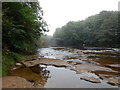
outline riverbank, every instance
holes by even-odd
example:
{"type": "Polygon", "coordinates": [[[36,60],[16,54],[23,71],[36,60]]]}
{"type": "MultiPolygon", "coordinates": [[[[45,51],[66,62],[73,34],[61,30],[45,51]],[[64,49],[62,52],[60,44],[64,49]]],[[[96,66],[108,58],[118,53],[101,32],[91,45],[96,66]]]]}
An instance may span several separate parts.
{"type": "Polygon", "coordinates": [[[12,52],[8,50],[8,51],[3,52],[2,59],[2,74],[0,74],[1,75],[3,75],[1,77],[6,76],[10,73],[9,72],[10,67],[15,66],[15,63],[20,62],[23,60],[24,60],[25,56],[24,55],[13,52],[12,52]]]}

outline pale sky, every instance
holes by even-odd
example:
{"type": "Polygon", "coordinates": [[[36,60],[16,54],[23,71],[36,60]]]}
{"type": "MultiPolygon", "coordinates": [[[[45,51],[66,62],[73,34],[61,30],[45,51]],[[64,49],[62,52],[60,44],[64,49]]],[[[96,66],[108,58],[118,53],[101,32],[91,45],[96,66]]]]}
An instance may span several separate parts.
{"type": "Polygon", "coordinates": [[[118,12],[118,4],[119,0],[39,0],[40,2],[40,4],[44,12],[44,16],[43,16],[45,21],[46,21],[49,26],[50,31],[47,33],[45,33],[49,35],[53,35],[53,34],[56,28],[61,27],[67,23],[67,22],[72,21],[76,21],[83,20],[88,17],[92,15],[98,14],[100,11],[105,10],[110,11],[114,10],[113,11],[117,10],[118,12]]]}

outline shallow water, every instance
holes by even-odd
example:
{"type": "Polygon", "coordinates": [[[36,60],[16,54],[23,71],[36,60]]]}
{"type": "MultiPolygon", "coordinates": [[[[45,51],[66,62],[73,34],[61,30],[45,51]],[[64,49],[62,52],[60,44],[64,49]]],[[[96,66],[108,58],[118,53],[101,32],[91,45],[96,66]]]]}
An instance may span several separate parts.
{"type": "MultiPolygon", "coordinates": [[[[120,58],[118,54],[113,50],[115,49],[104,49],[98,48],[100,49],[93,48],[89,50],[88,48],[84,50],[67,48],[61,47],[53,47],[49,48],[44,48],[38,49],[38,56],[44,57],[47,58],[53,58],[57,60],[61,59],[64,60],[74,67],[75,67],[78,65],[88,63],[88,64],[93,63],[93,65],[98,65],[102,67],[103,66],[108,68],[108,67],[113,71],[107,71],[97,70],[90,72],[77,73],[74,69],[62,67],[57,67],[48,65],[48,66],[43,65],[39,65],[28,68],[21,68],[17,69],[10,73],[14,76],[19,76],[25,78],[31,82],[38,83],[39,83],[45,87],[46,88],[117,88],[117,86],[113,86],[107,83],[107,80],[102,80],[100,76],[101,76],[108,79],[112,77],[113,78],[118,78],[118,75],[120,75],[119,70],[117,67],[112,67],[108,66],[111,65],[120,64],[116,62],[118,61],[119,62],[120,58]],[[80,79],[83,76],[87,76],[91,77],[98,78],[100,79],[101,83],[94,83],[80,79]]],[[[119,51],[119,49],[116,50],[119,51]]]]}
{"type": "Polygon", "coordinates": [[[76,53],[72,53],[67,50],[65,49],[67,48],[56,48],[50,47],[52,48],[44,48],[38,49],[38,52],[39,56],[43,56],[47,58],[61,59],[64,59],[68,56],[77,56],[77,54],[76,53]]]}
{"type": "MultiPolygon", "coordinates": [[[[45,48],[39,49],[38,48],[39,56],[42,56],[46,58],[62,59],[73,65],[81,64],[82,63],[86,63],[88,61],[93,62],[102,66],[105,66],[109,64],[118,64],[120,58],[118,54],[115,50],[119,51],[120,49],[108,48],[87,48],[83,50],[67,48],[63,47],[53,47],[49,48],[45,48]],[[83,54],[76,52],[77,51],[83,52],[83,54]]],[[[86,81],[80,79],[80,76],[82,76],[82,74],[76,74],[76,72],[65,68],[59,68],[51,66],[47,66],[46,70],[50,71],[50,74],[51,78],[48,78],[47,83],[46,81],[45,87],[50,88],[108,88],[117,87],[107,84],[105,80],[101,80],[101,81],[102,82],[97,84],[86,81]]],[[[114,68],[110,67],[115,72],[99,71],[95,71],[91,73],[88,74],[88,72],[86,75],[89,76],[97,77],[97,75],[101,75],[102,74],[104,76],[117,77],[117,79],[119,74],[118,72],[118,68],[114,68]]],[[[85,73],[83,74],[85,75],[85,73]]]]}
{"type": "MultiPolygon", "coordinates": [[[[46,70],[49,70],[50,72],[50,77],[52,78],[48,78],[48,79],[45,85],[46,88],[114,88],[117,86],[112,86],[108,84],[107,83],[102,81],[102,83],[97,83],[99,84],[93,83],[86,81],[80,79],[81,75],[82,76],[86,74],[80,75],[81,74],[76,74],[76,72],[68,69],[63,68],[59,68],[52,66],[47,66],[46,70]]],[[[89,74],[87,73],[86,73],[87,75],[89,74]]],[[[88,73],[90,74],[89,76],[92,74],[88,73]]],[[[94,75],[93,73],[92,77],[94,75]]]]}

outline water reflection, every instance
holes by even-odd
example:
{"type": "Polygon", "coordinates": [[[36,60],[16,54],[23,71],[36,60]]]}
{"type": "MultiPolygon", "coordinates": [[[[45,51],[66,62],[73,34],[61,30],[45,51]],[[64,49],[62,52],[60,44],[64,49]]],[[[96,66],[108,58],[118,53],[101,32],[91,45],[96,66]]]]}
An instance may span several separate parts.
{"type": "Polygon", "coordinates": [[[114,50],[110,49],[106,50],[97,50],[93,49],[87,50],[89,49],[84,50],[67,48],[59,47],[61,48],[52,47],[54,48],[42,48],[38,50],[39,54],[38,52],[39,56],[50,58],[61,59],[63,59],[64,60],[75,67],[77,65],[83,64],[84,63],[92,63],[94,65],[98,65],[96,63],[98,63],[102,68],[102,66],[112,68],[113,72],[109,71],[99,71],[99,70],[87,73],[83,72],[85,73],[80,74],[76,74],[76,72],[69,69],[64,68],[60,68],[52,66],[39,65],[28,68],[23,67],[15,70],[11,72],[11,75],[15,76],[19,76],[25,78],[30,81],[36,84],[40,83],[42,85],[47,88],[113,88],[118,86],[112,86],[108,84],[107,84],[105,80],[101,80],[101,83],[97,84],[82,80],[79,78],[83,75],[97,77],[106,78],[110,79],[109,78],[113,77],[117,78],[119,73],[117,72],[119,68],[115,67],[115,64],[118,64],[118,58],[120,61],[119,57],[114,50]],[[91,62],[96,62],[94,63],[91,62]],[[113,67],[114,65],[114,68],[113,67]]]}
{"type": "Polygon", "coordinates": [[[49,73],[50,75],[50,71],[45,69],[48,67],[43,67],[42,65],[42,67],[38,65],[37,66],[29,67],[31,68],[24,67],[16,69],[10,72],[10,75],[15,76],[23,77],[24,78],[29,81],[33,83],[34,86],[38,86],[36,85],[41,84],[43,87],[45,85],[48,79],[49,77],[50,79],[49,73]]]}
{"type": "Polygon", "coordinates": [[[62,59],[66,61],[70,64],[76,66],[74,65],[79,65],[85,63],[90,63],[94,65],[98,65],[102,67],[106,67],[111,69],[112,70],[114,71],[97,71],[91,72],[101,77],[109,78],[113,77],[117,78],[120,73],[119,72],[120,69],[118,69],[119,66],[117,65],[120,65],[120,61],[119,63],[120,58],[119,54],[120,50],[119,48],[105,48],[99,47],[101,48],[95,47],[80,49],[69,48],[61,47],[53,47],[49,48],[44,48],[37,50],[39,51],[39,55],[43,55],[45,57],[49,58],[62,59]]]}
{"type": "Polygon", "coordinates": [[[90,76],[99,77],[93,73],[86,73],[79,75],[81,74],[76,74],[76,72],[68,69],[63,68],[59,68],[52,66],[47,66],[47,70],[51,71],[50,72],[50,74],[51,78],[48,78],[48,80],[45,85],[46,88],[114,88],[118,86],[112,86],[103,81],[100,82],[102,83],[96,84],[98,83],[93,83],[86,81],[80,79],[81,76],[87,76],[85,75],[90,76]]]}

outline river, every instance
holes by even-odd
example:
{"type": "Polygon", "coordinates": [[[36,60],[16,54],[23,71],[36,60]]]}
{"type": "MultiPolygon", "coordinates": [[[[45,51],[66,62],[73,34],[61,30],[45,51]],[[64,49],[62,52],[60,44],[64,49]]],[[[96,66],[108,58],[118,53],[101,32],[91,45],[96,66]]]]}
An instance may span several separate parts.
{"type": "Polygon", "coordinates": [[[48,48],[39,48],[38,51],[37,55],[37,59],[35,59],[35,57],[28,58],[27,64],[30,65],[34,63],[36,63],[36,64],[28,68],[25,67],[19,68],[11,72],[11,75],[15,76],[19,76],[25,78],[29,81],[35,84],[36,84],[36,82],[41,84],[43,87],[48,88],[117,88],[119,83],[118,81],[120,73],[120,49],[116,48],[101,48],[91,47],[83,49],[79,49],[62,47],[50,47],[48,48]],[[36,62],[37,60],[37,64],[36,62]],[[39,65],[38,63],[39,61],[39,65]]]}
{"type": "MultiPolygon", "coordinates": [[[[48,58],[60,59],[64,60],[73,65],[78,65],[82,63],[86,63],[87,62],[102,66],[106,66],[110,67],[111,70],[112,68],[112,71],[96,70],[92,72],[77,73],[76,71],[68,69],[64,67],[46,66],[45,68],[48,72],[49,70],[49,76],[50,76],[47,80],[44,86],[47,88],[114,88],[117,86],[113,86],[107,83],[107,79],[114,78],[118,78],[118,69],[116,67],[112,67],[112,65],[114,66],[118,64],[120,64],[119,59],[120,58],[117,51],[119,51],[119,49],[113,48],[87,48],[83,50],[77,49],[68,48],[62,47],[51,47],[49,48],[44,48],[38,49],[38,55],[43,57],[48,58]],[[91,82],[80,79],[81,76],[85,76],[85,75],[94,77],[99,78],[100,75],[106,79],[102,80],[101,78],[101,83],[91,83],[91,82]],[[83,54],[81,53],[78,52],[83,52],[83,54]],[[110,66],[111,64],[111,67],[110,66]]],[[[39,67],[44,67],[44,65],[43,65],[39,67]]]]}

